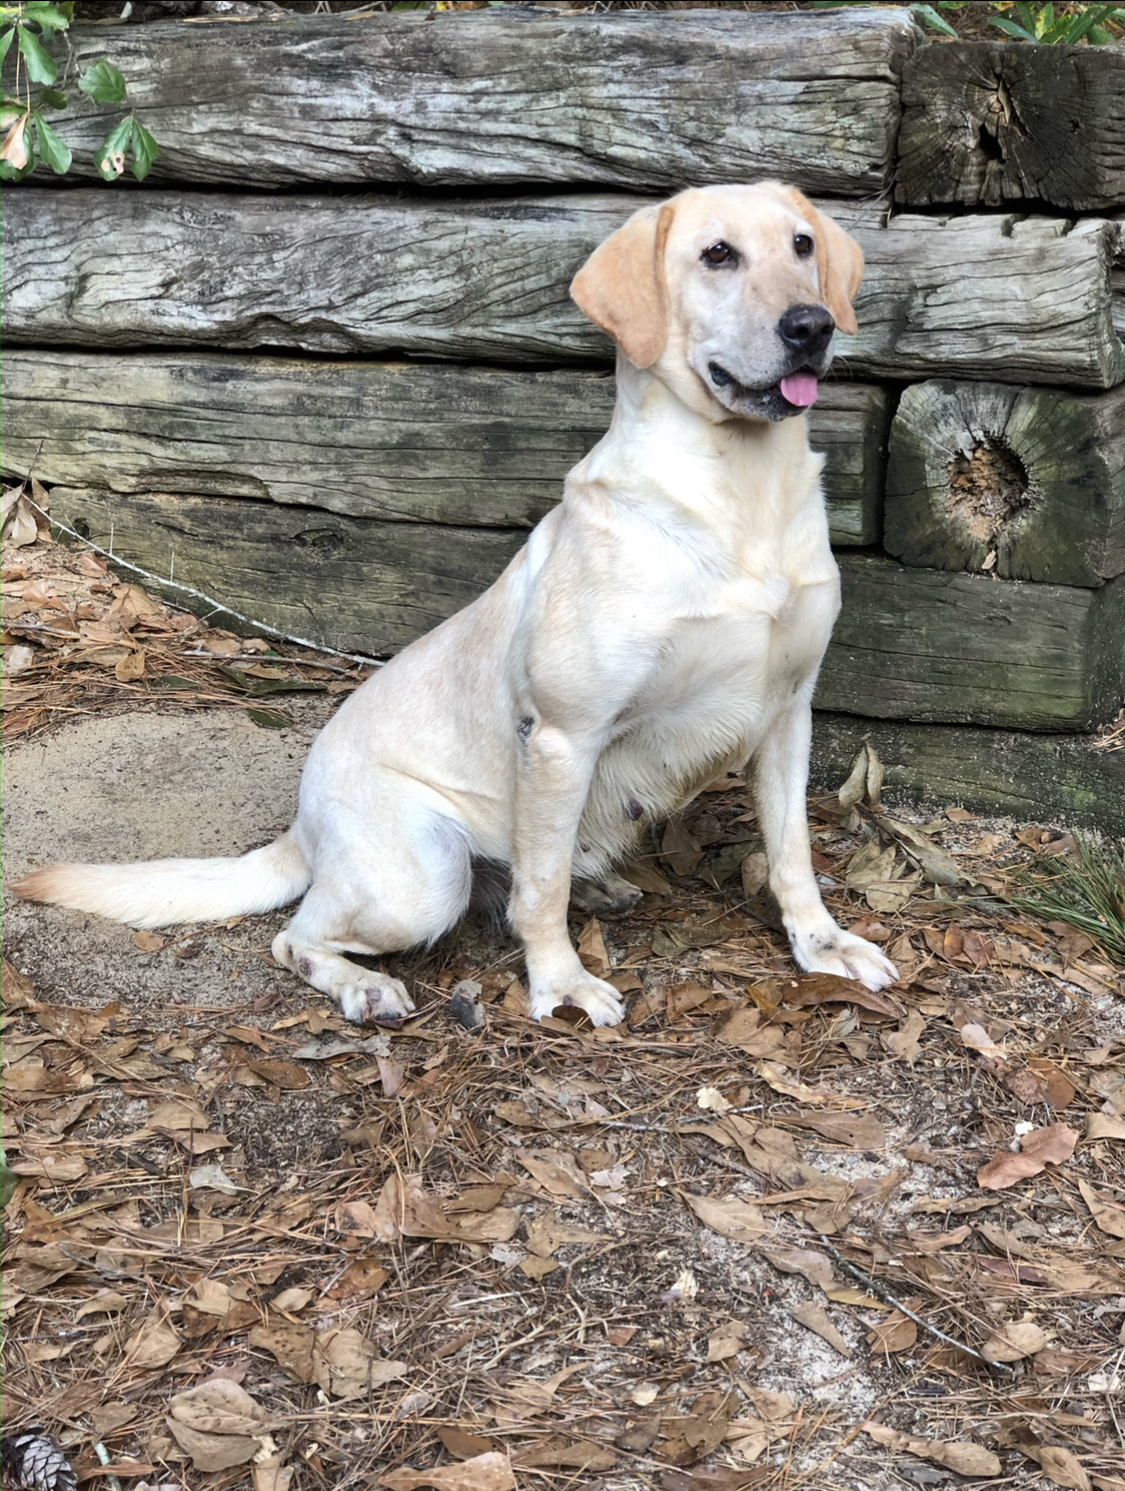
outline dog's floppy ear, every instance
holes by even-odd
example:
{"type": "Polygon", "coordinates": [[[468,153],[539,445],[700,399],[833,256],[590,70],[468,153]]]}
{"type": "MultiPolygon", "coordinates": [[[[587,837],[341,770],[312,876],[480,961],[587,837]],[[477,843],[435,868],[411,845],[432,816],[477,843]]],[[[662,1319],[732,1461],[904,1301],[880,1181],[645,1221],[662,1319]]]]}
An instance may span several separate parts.
{"type": "Polygon", "coordinates": [[[858,327],[852,304],[863,278],[864,256],[859,244],[829,217],[821,213],[795,188],[786,188],[786,194],[798,211],[810,221],[815,231],[818,274],[822,296],[840,331],[846,334],[856,334],[858,327]]]}
{"type": "Polygon", "coordinates": [[[577,305],[596,325],[613,337],[633,364],[641,369],[651,366],[662,353],[668,336],[669,308],[663,260],[665,243],[674,213],[671,202],[638,211],[593,252],[571,282],[570,293],[577,305]]]}

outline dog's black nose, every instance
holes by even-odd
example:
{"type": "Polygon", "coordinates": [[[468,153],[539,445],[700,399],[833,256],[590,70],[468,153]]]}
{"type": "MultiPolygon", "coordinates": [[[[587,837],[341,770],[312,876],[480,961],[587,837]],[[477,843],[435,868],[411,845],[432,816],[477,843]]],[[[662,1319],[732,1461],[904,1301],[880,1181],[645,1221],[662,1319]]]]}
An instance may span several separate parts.
{"type": "Polygon", "coordinates": [[[779,336],[789,347],[805,356],[814,356],[824,351],[835,328],[834,319],[827,309],[818,305],[799,305],[790,308],[779,320],[777,328],[779,336]]]}

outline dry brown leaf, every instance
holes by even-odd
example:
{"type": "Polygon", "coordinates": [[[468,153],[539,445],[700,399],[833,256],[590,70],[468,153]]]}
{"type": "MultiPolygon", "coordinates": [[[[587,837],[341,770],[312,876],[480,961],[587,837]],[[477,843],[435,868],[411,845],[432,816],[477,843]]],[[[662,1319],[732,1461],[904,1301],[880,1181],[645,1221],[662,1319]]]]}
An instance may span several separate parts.
{"type": "Polygon", "coordinates": [[[827,1106],[840,1109],[859,1109],[871,1107],[870,1103],[861,1099],[848,1097],[822,1088],[814,1088],[791,1077],[786,1069],[770,1061],[760,1061],[756,1068],[756,1075],[766,1082],[772,1089],[803,1104],[827,1106]]]}
{"type": "Polygon", "coordinates": [[[573,1161],[560,1150],[530,1153],[522,1152],[517,1155],[519,1163],[551,1194],[557,1197],[577,1199],[588,1193],[588,1188],[573,1161]]]}
{"type": "Polygon", "coordinates": [[[168,1406],[173,1419],[203,1434],[216,1435],[261,1435],[279,1421],[271,1420],[264,1409],[239,1385],[228,1379],[211,1380],[173,1396],[168,1406]]]}
{"type": "Polygon", "coordinates": [[[801,974],[794,985],[787,986],[784,995],[784,1004],[800,1007],[842,1002],[853,1004],[895,1019],[900,1017],[900,1009],[886,997],[872,991],[856,980],[830,974],[801,974]]]}
{"type": "Polygon", "coordinates": [[[1048,1346],[1050,1337],[1039,1325],[1028,1319],[1007,1324],[990,1337],[981,1350],[982,1356],[990,1362],[1012,1362],[1034,1354],[1048,1346]]]}
{"type": "Polygon", "coordinates": [[[249,1332],[248,1344],[252,1347],[265,1349],[273,1355],[283,1370],[300,1383],[311,1383],[314,1377],[313,1350],[316,1333],[312,1327],[296,1323],[272,1320],[269,1324],[256,1327],[249,1332]]]}
{"type": "Polygon", "coordinates": [[[375,1211],[367,1202],[359,1200],[338,1203],[333,1214],[333,1218],[336,1230],[344,1234],[372,1239],[381,1236],[380,1223],[375,1211]]]}
{"type": "Polygon", "coordinates": [[[387,1270],[370,1257],[360,1257],[351,1262],[338,1279],[327,1291],[328,1298],[343,1299],[361,1297],[375,1293],[386,1284],[390,1276],[387,1270]]]}
{"type": "Polygon", "coordinates": [[[115,676],[119,682],[130,682],[139,680],[144,676],[146,665],[146,653],[144,649],[136,649],[117,661],[114,668],[115,676]]]}
{"type": "Polygon", "coordinates": [[[455,1427],[438,1427],[437,1433],[448,1453],[460,1460],[467,1460],[492,1452],[494,1448],[492,1441],[483,1437],[455,1427]]]}
{"type": "Polygon", "coordinates": [[[1055,1124],[1032,1131],[1024,1137],[1019,1154],[1003,1150],[977,1171],[977,1182],[982,1188],[994,1190],[1006,1188],[1039,1173],[1049,1164],[1059,1164],[1070,1158],[1079,1137],[1078,1132],[1064,1124],[1055,1124]]]}
{"type": "Polygon", "coordinates": [[[868,1330],[866,1340],[873,1350],[893,1354],[912,1348],[917,1340],[917,1327],[914,1321],[895,1309],[885,1320],[879,1322],[868,1330]]]}
{"type": "Polygon", "coordinates": [[[703,848],[679,819],[673,819],[667,823],[662,837],[660,858],[666,861],[676,875],[688,875],[697,868],[703,857],[703,848]]]}
{"type": "Polygon", "coordinates": [[[1099,1139],[1120,1140],[1125,1140],[1125,1118],[1101,1113],[1088,1115],[1086,1131],[1086,1139],[1091,1140],[1099,1139]]]}
{"type": "Polygon", "coordinates": [[[422,1488],[429,1488],[433,1491],[516,1491],[517,1484],[507,1456],[497,1451],[490,1451],[450,1466],[445,1466],[426,1471],[419,1471],[409,1467],[383,1472],[376,1483],[390,1491],[418,1491],[422,1488]]]}
{"type": "Polygon", "coordinates": [[[820,1114],[802,1111],[797,1116],[786,1119],[789,1123],[811,1130],[825,1138],[857,1149],[881,1150],[886,1142],[886,1131],[883,1125],[871,1115],[847,1113],[820,1114]]]}
{"type": "Polygon", "coordinates": [[[751,1203],[737,1199],[721,1199],[680,1192],[682,1198],[705,1225],[722,1236],[741,1242],[751,1242],[761,1237],[765,1231],[765,1219],[760,1209],[751,1203]]]}
{"type": "Polygon", "coordinates": [[[757,1250],[776,1268],[783,1273],[797,1273],[806,1278],[810,1284],[823,1289],[829,1288],[835,1281],[832,1265],[827,1255],[814,1250],[794,1247],[765,1247],[758,1243],[757,1250]]]}
{"type": "Polygon", "coordinates": [[[910,1246],[920,1254],[931,1255],[962,1242],[971,1234],[972,1229],[970,1225],[964,1224],[959,1227],[940,1234],[924,1234],[908,1231],[910,1246]]]}
{"type": "Polygon", "coordinates": [[[831,1320],[823,1306],[813,1300],[799,1305],[790,1312],[795,1320],[822,1338],[840,1354],[850,1359],[852,1353],[848,1344],[831,1320]]]}
{"type": "Polygon", "coordinates": [[[707,1362],[726,1361],[747,1347],[748,1328],[743,1322],[732,1319],[721,1324],[712,1331],[708,1338],[707,1362]]]}
{"type": "Polygon", "coordinates": [[[134,1369],[149,1369],[166,1365],[180,1350],[182,1343],[179,1336],[170,1326],[167,1315],[160,1306],[153,1310],[144,1323],[127,1343],[125,1354],[125,1364],[134,1369]]]}
{"type": "Polygon", "coordinates": [[[459,1214],[456,1219],[456,1233],[461,1239],[471,1242],[507,1242],[516,1234],[523,1220],[522,1214],[515,1208],[497,1207],[488,1212],[459,1214]]]}
{"type": "Polygon", "coordinates": [[[282,1455],[270,1455],[255,1460],[251,1468],[254,1491],[289,1491],[296,1471],[295,1466],[286,1466],[282,1455]]]}
{"type": "Polygon", "coordinates": [[[1081,1178],[1078,1182],[1078,1188],[1100,1230],[1114,1237],[1125,1238],[1125,1209],[1102,1198],[1081,1178]]]}
{"type": "Polygon", "coordinates": [[[561,1221],[555,1213],[548,1213],[534,1218],[527,1226],[527,1243],[531,1252],[541,1258],[549,1258],[561,1245],[569,1243],[592,1243],[606,1240],[604,1234],[598,1234],[581,1227],[561,1221]]]}
{"type": "Polygon", "coordinates": [[[981,1446],[962,1442],[942,1442],[905,1434],[881,1424],[869,1422],[863,1425],[863,1432],[880,1444],[895,1451],[907,1452],[941,1465],[959,1474],[991,1476],[999,1475],[1003,1467],[998,1457],[981,1446]]]}
{"type": "Polygon", "coordinates": [[[611,1470],[618,1464],[618,1458],[612,1449],[586,1440],[571,1440],[560,1434],[520,1452],[513,1463],[519,1468],[563,1468],[590,1472],[611,1470]]]}
{"type": "Polygon", "coordinates": [[[601,927],[597,918],[591,918],[579,935],[577,946],[578,955],[584,966],[597,977],[604,977],[612,968],[601,927]]]}
{"type": "Polygon", "coordinates": [[[1038,1463],[1045,1476],[1054,1484],[1070,1491],[1092,1491],[1091,1480],[1081,1463],[1071,1451],[1061,1447],[1040,1445],[1032,1443],[1019,1442],[1018,1447],[1023,1454],[1038,1463]]]}
{"type": "Polygon", "coordinates": [[[294,1062],[281,1060],[251,1060],[245,1063],[249,1070],[271,1085],[286,1090],[301,1090],[309,1086],[311,1080],[307,1072],[294,1062]]]}
{"type": "Polygon", "coordinates": [[[313,1378],[325,1393],[335,1398],[347,1399],[366,1395],[373,1388],[406,1375],[407,1363],[376,1358],[374,1346],[355,1329],[317,1331],[313,1345],[312,1358],[313,1378]]]}
{"type": "Polygon", "coordinates": [[[182,1450],[190,1455],[194,1469],[204,1472],[220,1471],[247,1464],[262,1448],[260,1439],[245,1435],[217,1434],[202,1432],[172,1417],[166,1417],[165,1424],[182,1450]]]}
{"type": "Polygon", "coordinates": [[[896,1031],[883,1033],[881,1039],[884,1046],[894,1057],[907,1061],[911,1066],[921,1053],[920,1040],[926,1029],[926,1021],[920,1011],[912,1010],[896,1031]]]}

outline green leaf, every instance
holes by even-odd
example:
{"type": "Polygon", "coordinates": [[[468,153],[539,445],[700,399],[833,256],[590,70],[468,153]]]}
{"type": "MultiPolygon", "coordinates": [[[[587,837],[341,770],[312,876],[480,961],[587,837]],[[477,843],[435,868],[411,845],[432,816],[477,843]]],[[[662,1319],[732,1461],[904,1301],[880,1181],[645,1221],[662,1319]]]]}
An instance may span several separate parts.
{"type": "Polygon", "coordinates": [[[57,65],[33,33],[22,24],[17,27],[19,49],[24,58],[31,81],[40,84],[53,84],[57,76],[57,65]]]}
{"type": "Polygon", "coordinates": [[[107,136],[101,147],[95,152],[94,161],[99,172],[106,181],[116,180],[124,171],[124,153],[132,137],[133,119],[131,115],[120,122],[107,136]]]}
{"type": "Polygon", "coordinates": [[[931,4],[915,3],[910,8],[922,17],[930,27],[954,39],[958,39],[958,33],[954,27],[937,12],[931,4]]]}
{"type": "Polygon", "coordinates": [[[97,102],[103,103],[120,102],[126,98],[126,85],[122,74],[108,59],[103,58],[86,69],[78,84],[79,89],[97,102]]]}
{"type": "Polygon", "coordinates": [[[37,23],[46,35],[51,35],[60,30],[67,30],[71,21],[58,6],[46,0],[28,0],[24,10],[25,18],[37,23]]]}
{"type": "Polygon", "coordinates": [[[9,1169],[6,1164],[6,1158],[2,1149],[0,1149],[0,1208],[7,1206],[20,1181],[21,1177],[9,1169]]]}
{"type": "Polygon", "coordinates": [[[261,728],[280,729],[288,728],[293,722],[283,711],[258,708],[252,708],[247,711],[248,717],[261,728]]]}
{"type": "Polygon", "coordinates": [[[0,64],[4,60],[15,36],[15,26],[10,26],[0,37],[0,64]]]}
{"type": "Polygon", "coordinates": [[[40,107],[45,105],[61,110],[67,108],[67,99],[66,94],[56,89],[42,88],[39,94],[38,103],[40,107]]]}
{"type": "Polygon", "coordinates": [[[39,154],[43,161],[54,170],[56,174],[64,174],[69,170],[72,159],[72,153],[70,149],[42,118],[37,110],[33,115],[35,126],[36,138],[39,154]]]}
{"type": "Polygon", "coordinates": [[[138,181],[142,181],[147,177],[153,163],[160,156],[160,147],[154,138],[138,121],[134,120],[132,134],[133,174],[138,181]]]}
{"type": "Polygon", "coordinates": [[[219,665],[218,670],[240,691],[254,697],[258,697],[285,692],[323,692],[327,686],[323,683],[307,681],[297,678],[287,678],[269,679],[251,677],[242,670],[231,665],[219,665]]]}
{"type": "Polygon", "coordinates": [[[1033,43],[1037,40],[1034,35],[1009,19],[1000,17],[988,17],[988,24],[994,26],[1015,39],[1033,43]]]}
{"type": "Polygon", "coordinates": [[[1036,32],[1036,14],[1028,0],[1016,0],[1015,8],[1021,24],[1025,29],[1030,39],[1034,40],[1036,32]]]}

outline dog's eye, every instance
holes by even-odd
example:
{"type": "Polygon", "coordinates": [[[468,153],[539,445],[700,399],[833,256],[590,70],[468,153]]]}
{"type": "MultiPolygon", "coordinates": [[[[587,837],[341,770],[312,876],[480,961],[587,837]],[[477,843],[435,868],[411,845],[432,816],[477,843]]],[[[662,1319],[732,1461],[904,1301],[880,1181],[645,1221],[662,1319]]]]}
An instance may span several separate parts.
{"type": "Polygon", "coordinates": [[[727,242],[719,240],[703,251],[701,258],[710,265],[715,266],[731,263],[737,263],[738,254],[727,242]]]}
{"type": "Polygon", "coordinates": [[[811,236],[804,234],[797,234],[794,239],[794,245],[795,251],[798,257],[805,258],[809,256],[813,253],[815,245],[811,236]]]}

